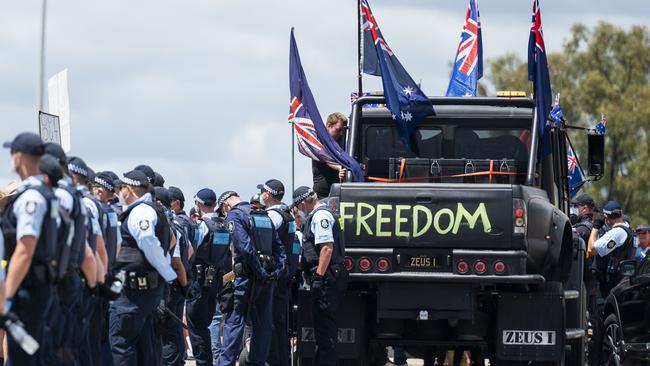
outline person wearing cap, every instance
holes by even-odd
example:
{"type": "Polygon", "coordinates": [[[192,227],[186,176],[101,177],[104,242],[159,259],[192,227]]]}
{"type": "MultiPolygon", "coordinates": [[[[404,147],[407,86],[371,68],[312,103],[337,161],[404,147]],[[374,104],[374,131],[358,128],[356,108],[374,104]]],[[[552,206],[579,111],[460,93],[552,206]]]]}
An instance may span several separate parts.
{"type": "Polygon", "coordinates": [[[54,279],[50,274],[55,272],[52,264],[57,244],[57,225],[58,213],[56,196],[50,187],[43,184],[39,169],[40,158],[44,153],[44,143],[37,134],[26,132],[16,136],[12,142],[7,142],[3,146],[10,149],[12,169],[17,173],[22,181],[2,214],[1,229],[4,236],[5,252],[8,259],[7,272],[5,283],[5,311],[13,311],[24,324],[26,330],[41,346],[34,355],[28,355],[12,337],[7,337],[9,360],[8,365],[41,365],[54,357],[54,350],[47,345],[53,336],[47,328],[49,311],[54,297],[54,279]]]}
{"type": "Polygon", "coordinates": [[[573,226],[576,230],[581,238],[588,244],[590,234],[593,227],[592,221],[595,207],[595,202],[591,196],[587,194],[582,194],[571,201],[571,216],[575,216],[575,223],[573,226]]]}
{"type": "Polygon", "coordinates": [[[637,226],[635,231],[637,238],[638,243],[636,257],[640,262],[645,261],[647,254],[650,249],[650,225],[646,223],[637,226]]]}
{"type": "Polygon", "coordinates": [[[267,213],[261,210],[253,210],[248,202],[243,202],[235,191],[226,191],[218,198],[218,207],[226,216],[227,227],[232,236],[233,266],[235,277],[234,284],[233,309],[226,315],[223,339],[223,352],[215,365],[222,366],[233,366],[239,357],[243,346],[243,337],[246,321],[250,320],[252,331],[250,342],[250,350],[245,365],[265,365],[270,348],[272,332],[272,300],[275,281],[284,270],[285,257],[282,243],[267,213]]]}
{"type": "Polygon", "coordinates": [[[261,201],[260,194],[259,193],[255,193],[251,198],[250,200],[250,204],[253,209],[265,209],[265,207],[262,203],[261,201]]]}
{"type": "Polygon", "coordinates": [[[338,329],[336,321],[336,312],[347,288],[348,278],[348,273],[343,265],[345,250],[342,232],[337,215],[325,205],[319,202],[317,194],[308,187],[300,186],[293,193],[293,205],[299,209],[306,217],[302,231],[303,235],[301,267],[308,277],[310,285],[312,312],[316,347],[315,364],[326,366],[337,364],[336,348],[338,329]]]}
{"type": "MultiPolygon", "coordinates": [[[[190,295],[186,302],[186,313],[192,350],[198,366],[205,365],[213,365],[212,337],[219,338],[219,334],[211,334],[210,325],[217,310],[216,298],[221,286],[221,281],[223,274],[229,272],[232,261],[230,249],[230,235],[225,225],[225,221],[215,211],[217,199],[216,194],[212,189],[205,188],[198,191],[194,197],[196,207],[201,216],[198,223],[197,248],[192,259],[191,274],[192,281],[190,295]]],[[[219,330],[218,326],[212,333],[219,330]]]]}
{"type": "Polygon", "coordinates": [[[271,346],[268,359],[269,366],[288,366],[290,362],[290,345],[288,323],[289,306],[291,295],[290,291],[297,268],[299,252],[294,250],[294,243],[296,228],[295,221],[288,206],[282,202],[285,192],[284,184],[276,179],[271,179],[257,186],[260,191],[259,195],[262,204],[266,209],[276,231],[283,244],[287,261],[285,265],[286,270],[277,278],[273,299],[273,333],[271,346]]]}
{"type": "Polygon", "coordinates": [[[157,356],[161,355],[160,343],[156,339],[154,328],[154,312],[162,301],[165,282],[177,280],[177,274],[171,266],[168,258],[171,239],[171,231],[166,216],[155,209],[149,189],[149,181],[144,173],[135,170],[124,174],[119,193],[120,199],[128,205],[120,217],[121,223],[122,247],[117,257],[115,269],[117,276],[123,283],[123,289],[119,297],[109,305],[109,337],[112,348],[113,361],[117,365],[154,365],[159,363],[157,356]]]}
{"type": "Polygon", "coordinates": [[[634,241],[634,234],[631,229],[623,219],[623,212],[619,203],[615,201],[608,201],[603,207],[602,211],[604,215],[598,215],[593,222],[594,226],[591,233],[588,244],[588,255],[595,256],[597,271],[602,297],[606,298],[611,290],[622,278],[618,270],[618,265],[622,260],[634,259],[635,254],[634,241]],[[599,230],[606,225],[611,228],[599,238],[598,235],[599,230]]]}
{"type": "Polygon", "coordinates": [[[96,174],[93,178],[93,192],[102,204],[107,205],[119,216],[123,210],[123,205],[119,201],[117,194],[119,187],[119,178],[113,171],[104,171],[96,174]]]}
{"type": "MultiPolygon", "coordinates": [[[[97,283],[99,287],[105,283],[109,262],[109,257],[106,246],[105,237],[106,230],[110,229],[106,214],[100,203],[90,190],[92,173],[85,161],[78,157],[68,157],[68,169],[78,190],[83,196],[83,202],[91,222],[89,229],[88,241],[95,255],[97,271],[97,283]]],[[[101,325],[104,320],[104,308],[102,304],[103,300],[99,297],[99,293],[93,289],[86,288],[83,299],[84,305],[84,319],[82,329],[82,338],[87,343],[80,348],[80,359],[83,364],[97,364],[101,362],[101,333],[103,328],[101,325]]]]}
{"type": "MultiPolygon", "coordinates": [[[[91,227],[90,218],[86,213],[85,206],[82,193],[76,188],[69,174],[66,154],[58,144],[48,143],[44,145],[46,154],[55,157],[64,173],[64,177],[58,181],[58,186],[54,192],[59,202],[60,207],[69,214],[74,223],[74,231],[71,244],[69,248],[69,257],[67,268],[60,266],[58,270],[65,271],[57,285],[61,311],[59,325],[55,331],[61,332],[54,336],[55,346],[60,346],[61,350],[57,354],[68,358],[71,354],[73,359],[80,359],[81,348],[85,346],[87,338],[83,333],[80,325],[86,322],[84,305],[81,300],[87,287],[94,292],[97,282],[97,267],[95,255],[88,243],[89,233],[87,228],[91,227]],[[62,341],[57,345],[57,338],[62,341]]],[[[64,262],[60,258],[58,262],[64,262]]]]}
{"type": "MultiPolygon", "coordinates": [[[[323,162],[312,160],[313,189],[317,194],[320,199],[328,197],[332,183],[338,183],[344,178],[345,170],[340,165],[330,164],[323,162]]],[[[326,121],[326,127],[329,134],[339,145],[343,145],[342,141],[348,122],[347,118],[340,112],[336,112],[329,115],[326,121]]]]}

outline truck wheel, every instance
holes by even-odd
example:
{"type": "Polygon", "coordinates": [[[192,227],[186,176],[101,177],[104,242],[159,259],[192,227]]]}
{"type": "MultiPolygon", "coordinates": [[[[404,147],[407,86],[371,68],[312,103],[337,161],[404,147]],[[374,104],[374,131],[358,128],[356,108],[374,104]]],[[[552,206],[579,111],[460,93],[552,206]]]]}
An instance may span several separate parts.
{"type": "Polygon", "coordinates": [[[622,347],[622,337],[619,320],[615,314],[610,314],[606,319],[604,323],[604,332],[602,335],[602,353],[601,360],[605,366],[617,366],[621,364],[624,358],[624,355],[622,347]]]}

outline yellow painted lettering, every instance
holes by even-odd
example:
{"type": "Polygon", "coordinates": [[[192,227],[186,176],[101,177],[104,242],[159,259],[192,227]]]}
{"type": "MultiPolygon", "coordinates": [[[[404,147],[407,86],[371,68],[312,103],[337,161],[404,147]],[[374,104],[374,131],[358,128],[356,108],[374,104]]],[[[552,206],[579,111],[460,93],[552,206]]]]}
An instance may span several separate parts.
{"type": "Polygon", "coordinates": [[[396,205],[395,208],[395,236],[400,237],[409,237],[409,232],[405,231],[402,231],[402,223],[404,223],[408,222],[408,218],[404,217],[401,217],[401,212],[407,210],[408,210],[412,207],[408,205],[396,205]]]}
{"type": "Polygon", "coordinates": [[[341,229],[344,230],[344,224],[346,220],[352,220],[354,217],[354,210],[353,211],[352,209],[352,214],[346,214],[346,210],[349,208],[353,208],[354,209],[355,204],[356,203],[350,202],[342,202],[341,201],[339,211],[340,209],[340,221],[341,229]]]}
{"type": "Polygon", "coordinates": [[[434,219],[434,227],[439,234],[444,235],[451,231],[454,226],[454,214],[452,210],[448,208],[444,208],[435,213],[434,219]],[[440,219],[442,215],[449,215],[449,223],[447,227],[443,229],[440,226],[440,219]]]}
{"type": "Polygon", "coordinates": [[[359,202],[357,205],[357,212],[356,223],[357,221],[356,230],[356,234],[357,236],[361,234],[361,227],[363,226],[368,235],[374,235],[370,227],[366,222],[366,220],[375,214],[375,207],[367,203],[359,202]],[[365,207],[369,211],[364,215],[362,211],[365,207]]]}
{"type": "Polygon", "coordinates": [[[453,234],[457,234],[464,218],[467,221],[469,229],[473,229],[480,217],[484,232],[489,233],[491,230],[491,224],[489,218],[487,214],[486,208],[484,203],[480,203],[478,207],[474,213],[470,214],[465,208],[462,203],[458,203],[457,212],[455,223],[453,229],[453,234]]]}
{"type": "Polygon", "coordinates": [[[384,216],[384,211],[392,210],[392,205],[384,204],[377,205],[376,226],[375,235],[378,237],[389,237],[393,234],[389,231],[381,231],[382,224],[390,224],[390,216],[384,216]]]}
{"type": "Polygon", "coordinates": [[[421,236],[428,231],[432,223],[432,216],[431,211],[426,207],[421,205],[417,205],[413,207],[413,215],[412,213],[413,220],[413,237],[416,238],[421,236]],[[426,223],[420,230],[419,225],[419,221],[420,213],[426,214],[426,223]]]}

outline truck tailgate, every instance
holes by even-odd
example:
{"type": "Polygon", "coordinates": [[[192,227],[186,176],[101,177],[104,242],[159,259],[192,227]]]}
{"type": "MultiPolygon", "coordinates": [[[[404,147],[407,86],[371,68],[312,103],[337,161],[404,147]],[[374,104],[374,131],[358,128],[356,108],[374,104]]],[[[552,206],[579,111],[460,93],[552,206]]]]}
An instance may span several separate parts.
{"type": "Polygon", "coordinates": [[[347,247],[398,248],[455,248],[478,249],[513,249],[513,190],[511,185],[499,184],[442,184],[428,183],[406,184],[388,184],[384,183],[368,184],[345,183],[341,185],[339,210],[347,247]]]}

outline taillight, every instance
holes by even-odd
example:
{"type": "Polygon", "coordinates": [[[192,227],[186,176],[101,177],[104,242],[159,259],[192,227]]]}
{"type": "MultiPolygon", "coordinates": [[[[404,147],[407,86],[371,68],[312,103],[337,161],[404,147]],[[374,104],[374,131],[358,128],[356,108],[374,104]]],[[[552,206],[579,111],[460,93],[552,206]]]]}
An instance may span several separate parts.
{"type": "Polygon", "coordinates": [[[499,260],[494,263],[493,267],[496,274],[501,274],[505,273],[506,269],[506,266],[504,262],[499,260]]]}
{"type": "Polygon", "coordinates": [[[469,265],[466,261],[462,260],[458,262],[456,266],[456,269],[459,274],[464,274],[468,273],[469,269],[469,265]]]}
{"type": "Polygon", "coordinates": [[[347,271],[351,271],[352,270],[354,266],[354,262],[352,258],[350,257],[345,257],[344,260],[343,264],[345,268],[347,271]]]}
{"type": "Polygon", "coordinates": [[[362,257],[358,262],[358,266],[360,270],[365,272],[371,269],[372,265],[372,262],[366,257],[362,257]]]}
{"type": "Polygon", "coordinates": [[[521,235],[525,234],[526,226],[526,210],[525,201],[521,199],[513,199],[513,233],[521,235]]]}
{"type": "Polygon", "coordinates": [[[390,261],[386,258],[382,257],[377,260],[376,265],[377,270],[381,272],[385,272],[389,270],[390,268],[390,261]]]}
{"type": "Polygon", "coordinates": [[[484,261],[479,260],[474,263],[474,272],[478,274],[482,274],[486,272],[487,268],[487,266],[484,261]]]}

